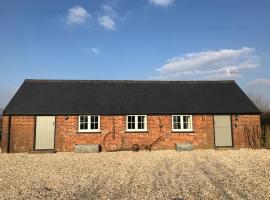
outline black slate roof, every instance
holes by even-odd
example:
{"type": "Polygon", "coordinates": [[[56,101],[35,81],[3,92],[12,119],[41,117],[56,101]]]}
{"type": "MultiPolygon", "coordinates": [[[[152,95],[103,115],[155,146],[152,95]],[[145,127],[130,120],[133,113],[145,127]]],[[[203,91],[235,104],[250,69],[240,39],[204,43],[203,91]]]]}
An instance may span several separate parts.
{"type": "Polygon", "coordinates": [[[36,115],[77,114],[256,114],[261,112],[258,109],[238,86],[234,81],[126,81],[80,80],[25,80],[22,85],[3,112],[4,115],[36,115]]]}

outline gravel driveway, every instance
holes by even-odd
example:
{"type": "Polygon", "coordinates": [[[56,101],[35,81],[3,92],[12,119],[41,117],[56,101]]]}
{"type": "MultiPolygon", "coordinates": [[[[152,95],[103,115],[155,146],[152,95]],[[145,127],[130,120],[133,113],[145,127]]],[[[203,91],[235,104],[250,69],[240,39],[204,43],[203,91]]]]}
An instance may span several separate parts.
{"type": "Polygon", "coordinates": [[[270,199],[270,150],[228,150],[224,151],[206,150],[197,150],[190,152],[178,152],[171,150],[164,151],[142,152],[123,152],[91,154],[60,153],[52,154],[0,154],[0,199],[176,199],[270,199]]]}

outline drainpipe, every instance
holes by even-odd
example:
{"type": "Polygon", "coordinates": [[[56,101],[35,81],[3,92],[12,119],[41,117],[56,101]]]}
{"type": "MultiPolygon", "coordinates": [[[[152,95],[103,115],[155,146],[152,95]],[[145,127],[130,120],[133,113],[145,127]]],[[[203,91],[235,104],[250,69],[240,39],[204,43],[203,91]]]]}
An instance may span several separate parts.
{"type": "Polygon", "coordinates": [[[8,126],[7,141],[7,153],[10,153],[10,148],[11,134],[11,116],[9,116],[8,119],[8,126]]]}

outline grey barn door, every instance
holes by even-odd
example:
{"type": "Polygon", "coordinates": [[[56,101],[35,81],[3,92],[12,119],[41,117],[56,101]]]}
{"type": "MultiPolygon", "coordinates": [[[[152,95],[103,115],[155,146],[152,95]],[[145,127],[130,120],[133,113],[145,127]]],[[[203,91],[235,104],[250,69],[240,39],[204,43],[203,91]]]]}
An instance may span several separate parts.
{"type": "Polygon", "coordinates": [[[54,149],[55,122],[55,116],[37,116],[36,121],[36,126],[35,145],[35,149],[38,150],[49,150],[54,149]]]}
{"type": "Polygon", "coordinates": [[[231,123],[231,119],[230,115],[216,115],[214,116],[215,132],[215,146],[218,147],[232,147],[232,140],[231,123]]]}

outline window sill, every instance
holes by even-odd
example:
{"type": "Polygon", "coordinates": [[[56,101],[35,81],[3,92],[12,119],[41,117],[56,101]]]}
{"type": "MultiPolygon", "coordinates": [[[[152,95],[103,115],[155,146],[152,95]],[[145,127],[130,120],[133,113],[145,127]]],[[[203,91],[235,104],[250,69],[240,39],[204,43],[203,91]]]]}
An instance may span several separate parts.
{"type": "Polygon", "coordinates": [[[171,133],[175,133],[184,134],[193,134],[196,132],[193,130],[178,130],[180,131],[176,130],[172,130],[174,131],[171,131],[171,133]]]}
{"type": "Polygon", "coordinates": [[[99,134],[103,132],[100,130],[91,131],[87,130],[88,131],[77,131],[77,134],[99,134]]]}
{"type": "Polygon", "coordinates": [[[138,133],[136,134],[141,133],[149,133],[149,131],[147,130],[126,130],[125,133],[138,133]]]}

